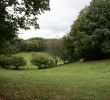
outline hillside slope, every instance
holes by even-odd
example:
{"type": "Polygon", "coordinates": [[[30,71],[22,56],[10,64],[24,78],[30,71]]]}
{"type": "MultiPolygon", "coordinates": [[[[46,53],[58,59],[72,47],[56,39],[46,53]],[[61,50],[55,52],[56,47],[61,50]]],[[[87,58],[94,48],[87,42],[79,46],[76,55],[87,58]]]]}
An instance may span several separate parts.
{"type": "Polygon", "coordinates": [[[0,95],[3,100],[110,100],[110,60],[102,60],[100,61],[81,62],[77,62],[60,66],[55,68],[48,69],[42,70],[33,69],[19,70],[10,70],[0,69],[0,95]]]}

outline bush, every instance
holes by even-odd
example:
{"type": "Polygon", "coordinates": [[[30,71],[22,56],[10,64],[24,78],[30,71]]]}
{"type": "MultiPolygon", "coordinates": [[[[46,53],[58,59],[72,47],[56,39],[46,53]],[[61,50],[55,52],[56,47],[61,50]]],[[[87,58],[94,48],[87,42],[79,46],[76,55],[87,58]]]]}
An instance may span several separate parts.
{"type": "Polygon", "coordinates": [[[38,69],[41,69],[53,67],[55,66],[55,63],[53,59],[48,57],[45,57],[45,55],[32,55],[32,58],[31,63],[34,65],[38,66],[38,69]]]}
{"type": "Polygon", "coordinates": [[[13,56],[11,59],[11,65],[15,66],[15,69],[19,69],[19,67],[22,67],[26,65],[26,62],[24,58],[22,57],[13,56]]]}
{"type": "Polygon", "coordinates": [[[5,67],[8,65],[9,65],[10,57],[4,56],[5,55],[0,55],[0,66],[5,67]]]}
{"type": "Polygon", "coordinates": [[[19,67],[21,67],[27,64],[26,63],[26,62],[23,57],[11,56],[12,57],[1,55],[0,56],[0,66],[4,67],[5,68],[13,68],[14,66],[15,69],[19,69],[19,67]]]}

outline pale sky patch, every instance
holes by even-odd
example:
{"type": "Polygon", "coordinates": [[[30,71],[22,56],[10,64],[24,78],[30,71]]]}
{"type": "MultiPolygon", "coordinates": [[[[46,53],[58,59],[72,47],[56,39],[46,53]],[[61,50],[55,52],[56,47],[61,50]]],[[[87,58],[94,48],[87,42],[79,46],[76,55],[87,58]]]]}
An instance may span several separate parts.
{"type": "Polygon", "coordinates": [[[51,38],[60,38],[67,34],[69,32],[70,28],[70,27],[74,21],[75,21],[78,16],[79,13],[87,4],[88,6],[91,0],[50,0],[50,5],[51,11],[45,12],[45,14],[40,15],[38,18],[38,22],[40,26],[40,29],[34,30],[34,28],[32,28],[32,29],[28,31],[20,30],[20,33],[23,33],[21,34],[19,34],[19,38],[27,39],[30,38],[34,37],[51,38]]]}

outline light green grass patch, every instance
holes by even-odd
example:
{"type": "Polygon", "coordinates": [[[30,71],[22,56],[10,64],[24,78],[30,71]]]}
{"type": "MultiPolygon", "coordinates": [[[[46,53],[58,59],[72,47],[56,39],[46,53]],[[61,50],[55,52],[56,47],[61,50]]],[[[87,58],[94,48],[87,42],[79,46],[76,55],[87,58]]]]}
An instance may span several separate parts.
{"type": "MultiPolygon", "coordinates": [[[[76,62],[49,69],[41,70],[34,69],[26,70],[10,70],[0,69],[0,95],[4,100],[8,98],[8,100],[110,100],[110,60],[102,60],[100,61],[78,62],[76,62]]],[[[20,54],[23,55],[27,60],[29,56],[30,58],[30,54],[25,56],[25,53],[20,54]]],[[[32,65],[28,65],[29,67],[32,65]]]]}

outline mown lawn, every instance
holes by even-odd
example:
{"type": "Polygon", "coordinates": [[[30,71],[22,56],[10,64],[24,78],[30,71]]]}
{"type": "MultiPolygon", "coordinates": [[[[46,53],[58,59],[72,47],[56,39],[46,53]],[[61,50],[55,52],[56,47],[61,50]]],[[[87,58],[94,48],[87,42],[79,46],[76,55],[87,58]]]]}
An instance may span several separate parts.
{"type": "MultiPolygon", "coordinates": [[[[36,66],[34,66],[30,64],[30,62],[27,63],[31,65],[28,65],[27,64],[28,67],[24,70],[10,70],[0,69],[0,100],[110,100],[110,60],[102,60],[98,61],[80,62],[76,62],[69,64],[64,65],[54,68],[42,70],[37,70],[36,66]]],[[[21,55],[26,55],[24,56],[27,60],[30,56],[30,54],[26,53],[22,53],[21,55]]]]}

